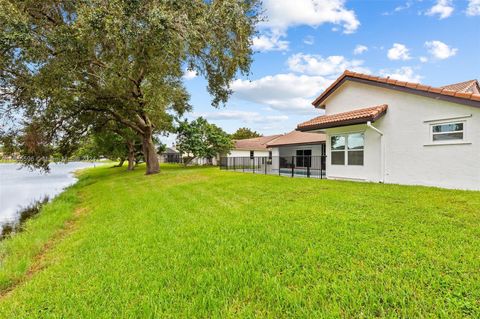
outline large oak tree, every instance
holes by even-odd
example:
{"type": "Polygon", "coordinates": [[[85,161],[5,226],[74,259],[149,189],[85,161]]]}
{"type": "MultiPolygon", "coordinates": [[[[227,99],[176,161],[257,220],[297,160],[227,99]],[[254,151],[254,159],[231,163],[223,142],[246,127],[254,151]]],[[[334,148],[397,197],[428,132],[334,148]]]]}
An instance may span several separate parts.
{"type": "Polygon", "coordinates": [[[231,92],[229,84],[238,73],[248,73],[251,62],[251,40],[259,14],[258,0],[152,0],[0,0],[0,90],[3,115],[19,112],[26,118],[24,132],[34,132],[40,136],[36,141],[43,155],[48,155],[49,146],[44,143],[69,145],[80,134],[87,134],[91,123],[97,119],[114,121],[132,130],[141,138],[147,174],[159,172],[159,166],[152,138],[155,133],[171,128],[173,117],[190,109],[189,96],[181,79],[187,69],[195,71],[206,78],[209,92],[212,96],[212,105],[216,107],[226,102],[231,92]]]}

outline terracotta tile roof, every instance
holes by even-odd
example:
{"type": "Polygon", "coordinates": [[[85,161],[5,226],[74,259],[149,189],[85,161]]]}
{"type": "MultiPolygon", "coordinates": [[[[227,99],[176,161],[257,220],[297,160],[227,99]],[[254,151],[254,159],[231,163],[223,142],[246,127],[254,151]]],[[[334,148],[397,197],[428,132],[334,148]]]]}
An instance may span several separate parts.
{"type": "Polygon", "coordinates": [[[456,83],[440,87],[443,89],[451,90],[459,92],[468,93],[480,94],[480,85],[477,80],[473,79],[475,80],[466,81],[458,83],[456,83]]]}
{"type": "Polygon", "coordinates": [[[445,88],[437,88],[416,83],[400,81],[390,78],[386,78],[374,76],[353,72],[347,70],[319,96],[311,103],[316,107],[323,108],[321,104],[330,94],[346,80],[352,79],[353,80],[360,80],[364,83],[380,85],[396,89],[404,89],[412,93],[425,95],[430,97],[441,98],[443,97],[453,99],[457,102],[480,107],[480,94],[476,94],[471,92],[463,92],[445,88]]]}
{"type": "Polygon", "coordinates": [[[234,149],[249,150],[262,150],[267,148],[267,143],[283,135],[279,134],[278,135],[266,136],[265,136],[254,138],[239,140],[235,140],[234,142],[235,146],[234,149]]]}
{"type": "Polygon", "coordinates": [[[310,133],[298,131],[293,131],[289,133],[281,136],[267,143],[267,147],[274,147],[287,145],[310,144],[317,144],[325,142],[326,138],[325,134],[319,133],[310,133]]]}
{"type": "Polygon", "coordinates": [[[325,115],[317,117],[303,123],[299,124],[297,128],[302,131],[306,131],[310,130],[328,128],[365,123],[369,121],[373,122],[385,114],[387,110],[388,106],[386,104],[372,107],[364,108],[346,112],[329,115],[325,115]]]}

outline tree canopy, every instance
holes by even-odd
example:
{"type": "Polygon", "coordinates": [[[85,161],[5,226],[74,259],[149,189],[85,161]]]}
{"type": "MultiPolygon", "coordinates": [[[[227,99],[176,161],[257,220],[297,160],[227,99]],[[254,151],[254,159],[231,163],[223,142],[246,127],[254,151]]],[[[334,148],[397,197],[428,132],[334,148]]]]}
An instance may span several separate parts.
{"type": "Polygon", "coordinates": [[[253,138],[262,136],[261,134],[257,132],[250,129],[250,128],[243,127],[238,129],[232,134],[231,133],[231,138],[234,140],[239,140],[253,138]]]}
{"type": "Polygon", "coordinates": [[[186,120],[179,123],[177,130],[176,148],[181,153],[185,160],[185,165],[195,158],[204,158],[211,159],[219,155],[228,153],[233,147],[232,141],[229,135],[216,125],[208,123],[204,118],[200,117],[190,123],[186,120]]]}
{"type": "Polygon", "coordinates": [[[120,163],[116,166],[122,167],[126,159],[128,162],[128,170],[133,170],[135,165],[136,157],[137,153],[141,150],[141,142],[136,134],[130,129],[110,123],[109,127],[103,127],[88,135],[82,143],[80,148],[75,153],[76,157],[96,159],[104,157],[114,161],[120,159],[120,163]]]}
{"type": "Polygon", "coordinates": [[[181,78],[187,70],[194,70],[206,79],[208,92],[212,95],[212,105],[216,107],[226,102],[231,92],[229,85],[238,73],[248,73],[251,62],[251,38],[260,15],[258,0],[229,0],[215,1],[193,0],[171,1],[148,0],[138,1],[116,0],[109,1],[97,0],[72,1],[68,0],[22,1],[0,0],[0,89],[2,106],[7,110],[1,114],[23,113],[25,120],[20,131],[25,136],[23,146],[34,166],[44,166],[52,152],[71,153],[78,147],[79,138],[89,134],[93,127],[108,127],[107,123],[112,122],[130,129],[141,139],[148,174],[160,171],[153,141],[154,134],[164,131],[171,131],[173,119],[190,110],[189,95],[181,78]]]}

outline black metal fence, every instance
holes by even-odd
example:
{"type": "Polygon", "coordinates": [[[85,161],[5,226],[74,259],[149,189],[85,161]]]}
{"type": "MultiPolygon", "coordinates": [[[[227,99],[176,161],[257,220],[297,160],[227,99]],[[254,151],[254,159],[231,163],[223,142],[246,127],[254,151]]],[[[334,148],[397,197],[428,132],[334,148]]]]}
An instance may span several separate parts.
{"type": "Polygon", "coordinates": [[[164,154],[159,155],[163,157],[162,160],[163,163],[182,163],[182,158],[180,154],[170,153],[164,153],[164,154]]]}
{"type": "Polygon", "coordinates": [[[242,172],[248,172],[256,174],[270,174],[275,175],[297,177],[325,178],[326,156],[275,156],[271,157],[220,157],[220,169],[242,172]]]}

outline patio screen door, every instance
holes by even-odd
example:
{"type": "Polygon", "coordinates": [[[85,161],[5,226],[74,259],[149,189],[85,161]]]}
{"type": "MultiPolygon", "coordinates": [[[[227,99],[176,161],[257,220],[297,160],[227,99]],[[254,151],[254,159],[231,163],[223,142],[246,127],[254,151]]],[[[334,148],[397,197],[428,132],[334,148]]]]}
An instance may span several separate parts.
{"type": "Polygon", "coordinates": [[[311,165],[311,156],[312,152],[311,149],[306,149],[308,150],[296,150],[296,167],[310,167],[311,165]]]}

